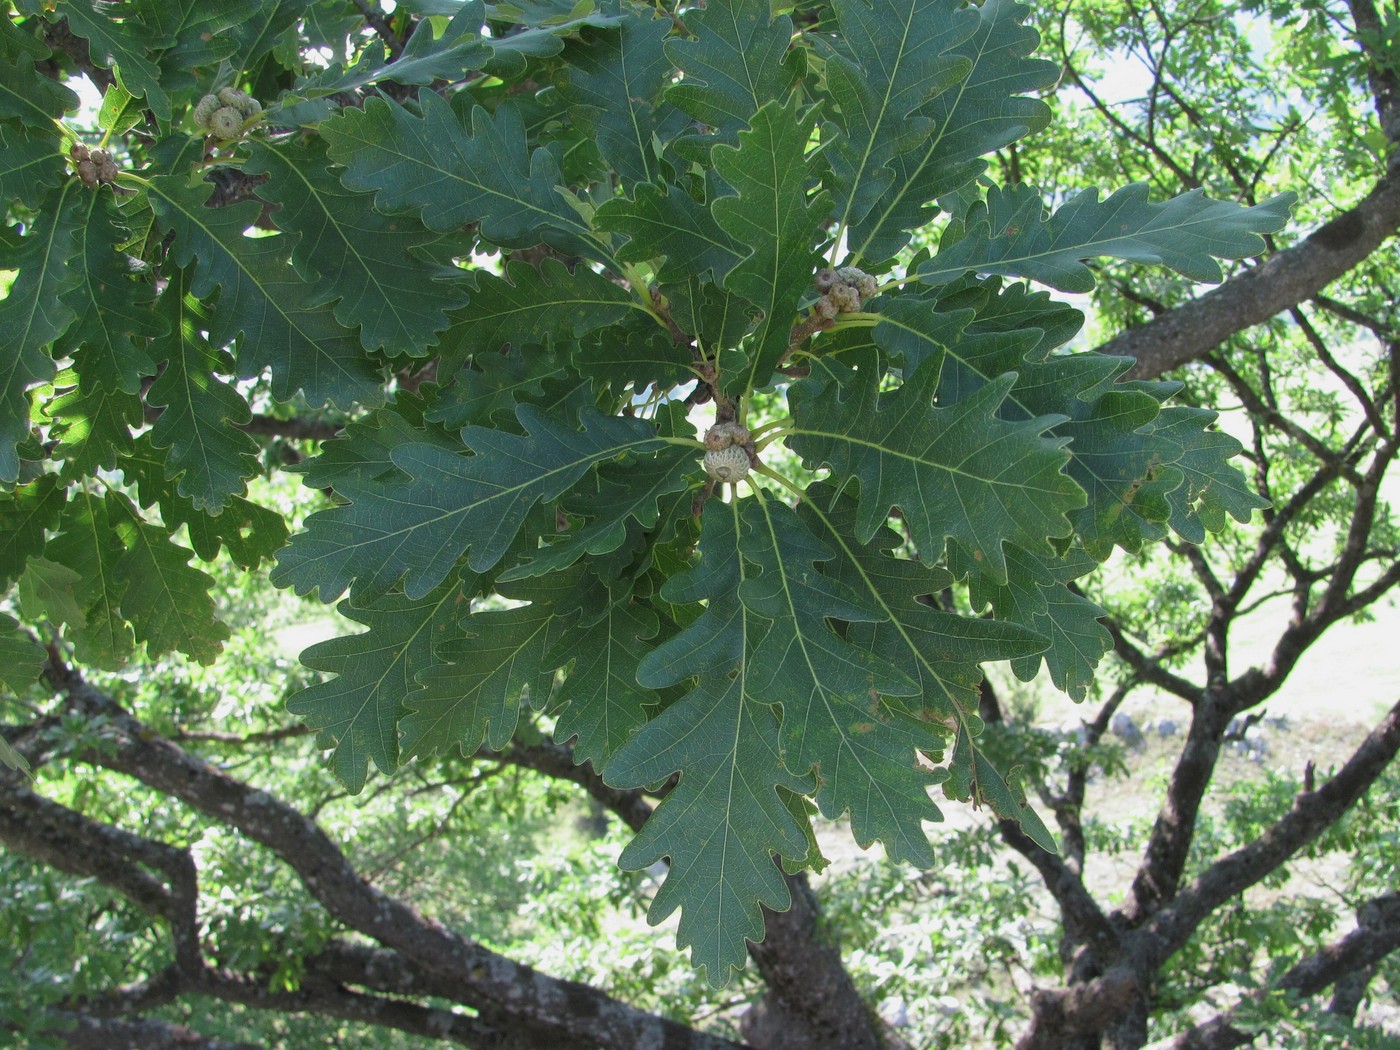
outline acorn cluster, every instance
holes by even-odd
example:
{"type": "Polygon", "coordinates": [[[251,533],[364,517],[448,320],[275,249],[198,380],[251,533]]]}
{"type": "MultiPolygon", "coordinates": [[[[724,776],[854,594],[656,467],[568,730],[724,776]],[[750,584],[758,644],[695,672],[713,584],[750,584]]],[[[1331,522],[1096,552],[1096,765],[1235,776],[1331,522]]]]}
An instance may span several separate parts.
{"type": "Polygon", "coordinates": [[[714,481],[736,483],[749,473],[751,466],[750,450],[752,446],[752,437],[748,429],[740,424],[730,421],[717,423],[708,430],[704,438],[706,450],[703,461],[706,472],[714,481]]]}
{"type": "Polygon", "coordinates": [[[224,87],[216,94],[206,94],[198,101],[193,114],[196,125],[212,136],[223,141],[230,141],[238,138],[243,134],[244,122],[262,111],[261,104],[245,92],[231,87],[224,87]]]}
{"type": "Polygon", "coordinates": [[[70,148],[70,155],[73,159],[76,171],[82,182],[89,187],[94,187],[100,184],[113,184],[118,173],[118,168],[111,154],[102,149],[92,149],[81,143],[74,143],[70,148]]]}
{"type": "Polygon", "coordinates": [[[812,312],[825,320],[834,320],[838,314],[855,312],[861,309],[865,302],[877,295],[878,289],[876,279],[853,265],[837,269],[825,268],[818,271],[813,279],[814,287],[822,295],[812,307],[812,312]]]}

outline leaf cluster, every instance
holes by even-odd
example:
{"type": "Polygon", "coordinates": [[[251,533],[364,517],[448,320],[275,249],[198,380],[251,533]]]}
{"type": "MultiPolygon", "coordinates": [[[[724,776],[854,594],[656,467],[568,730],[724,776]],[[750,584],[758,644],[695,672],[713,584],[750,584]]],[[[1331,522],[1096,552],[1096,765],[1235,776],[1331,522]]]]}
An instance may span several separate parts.
{"type": "MultiPolygon", "coordinates": [[[[194,556],[254,568],[275,555],[274,583],[333,602],[365,632],[312,646],[302,660],[328,677],[291,698],[351,791],[416,759],[504,746],[533,710],[615,787],[669,789],[654,817],[621,855],[626,868],[671,862],[651,919],[682,909],[679,938],[721,984],[789,895],[780,870],[820,865],[810,812],[849,818],[855,837],[920,866],[935,861],[923,824],[942,817],[929,788],[1016,820],[1048,850],[1055,844],[1015,782],[978,747],[980,665],[1003,659],[1082,698],[1110,641],[1075,584],[1118,547],[1134,552],[1173,533],[1193,543],[1262,505],[1229,460],[1239,449],[1204,410],[1168,403],[1174,384],[1119,381],[1128,362],[1064,349],[1082,318],[1042,288],[1086,292],[1103,256],[1162,266],[1196,282],[1220,280],[1219,260],[1251,256],[1287,218],[1286,197],[1246,207],[1192,193],[1155,203],[1140,184],[1050,204],[1033,185],[993,185],[985,158],[1046,125],[1055,64],[1037,58],[1026,7],[1008,0],[842,0],[797,21],[758,0],[720,0],[667,13],[633,3],[468,3],[395,16],[389,39],[320,3],[224,4],[150,0],[128,7],[68,0],[0,18],[0,183],[9,210],[0,263],[17,274],[0,310],[1,575],[25,621],[55,624],[84,661],[117,667],[137,645],[212,661],[226,635],[194,556]],[[266,435],[321,418],[340,432],[296,468],[334,500],[287,544],[284,518],[247,498],[266,435]],[[84,128],[47,42],[62,19],[107,85],[96,127],[84,128]],[[719,486],[702,465],[708,421],[738,425],[732,449],[752,467],[743,485],[719,486]],[[236,139],[206,137],[198,100],[228,87],[257,99],[236,139]],[[122,159],[115,185],[86,185],[64,159],[79,137],[122,159]],[[934,223],[936,248],[911,249],[911,234],[934,223]]],[[[0,640],[37,674],[37,652],[7,619],[0,640]]]]}

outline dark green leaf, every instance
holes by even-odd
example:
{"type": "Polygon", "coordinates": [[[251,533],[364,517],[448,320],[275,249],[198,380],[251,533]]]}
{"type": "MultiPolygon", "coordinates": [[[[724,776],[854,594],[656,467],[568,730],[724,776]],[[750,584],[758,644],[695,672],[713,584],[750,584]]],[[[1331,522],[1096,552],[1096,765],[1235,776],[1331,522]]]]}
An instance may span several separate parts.
{"type": "Polygon", "coordinates": [[[560,260],[545,259],[539,270],[523,262],[508,265],[504,279],[484,272],[477,276],[478,287],[468,304],[452,314],[450,330],[445,334],[438,350],[446,362],[446,374],[451,374],[466,357],[499,353],[503,348],[550,347],[562,340],[575,340],[587,332],[616,323],[630,311],[641,309],[626,289],[583,265],[571,272],[560,260]]]}
{"type": "Polygon", "coordinates": [[[847,55],[834,55],[826,63],[827,84],[838,107],[837,117],[842,134],[835,136],[830,152],[833,194],[842,228],[860,222],[874,204],[889,193],[895,172],[886,166],[895,155],[913,149],[936,130],[931,120],[915,115],[941,93],[967,80],[973,62],[960,51],[949,52],[978,31],[980,11],[951,0],[841,0],[834,5],[847,55]]]}
{"type": "Polygon", "coordinates": [[[0,332],[5,333],[0,350],[0,482],[13,483],[19,477],[18,443],[29,433],[28,387],[52,379],[56,370],[48,347],[73,323],[76,315],[61,296],[80,282],[81,267],[71,265],[80,248],[79,237],[86,214],[86,204],[78,182],[73,179],[51,193],[32,228],[22,239],[8,266],[20,270],[0,306],[0,332]]]}
{"type": "Polygon", "coordinates": [[[417,601],[400,594],[383,595],[362,609],[349,600],[337,606],[342,615],[369,628],[367,632],[319,642],[301,653],[301,662],[309,668],[337,676],[294,693],[287,701],[288,711],[319,732],[317,746],[334,749],[330,768],[352,794],[362,790],[370,761],[387,776],[396,772],[399,764],[398,723],[406,712],[405,699],[417,686],[413,676],[435,665],[434,648],[457,635],[456,623],[464,614],[471,594],[455,574],[417,601]]]}
{"type": "Polygon", "coordinates": [[[27,559],[43,551],[47,531],[54,529],[65,500],[65,492],[54,475],[47,475],[10,491],[0,491],[0,590],[4,590],[22,573],[27,559]]]}
{"type": "Polygon", "coordinates": [[[784,60],[792,37],[792,21],[785,14],[773,19],[768,0],[715,0],[703,8],[687,11],[685,22],[694,39],[676,39],[666,42],[665,54],[683,74],[682,80],[667,90],[666,99],[714,130],[726,141],[732,141],[734,133],[748,125],[764,104],[785,99],[796,78],[791,68],[784,60]]]}
{"type": "Polygon", "coordinates": [[[204,207],[213,188],[205,183],[192,189],[183,179],[161,175],[148,184],[147,194],[162,226],[177,233],[172,255],[182,267],[198,261],[191,290],[202,299],[221,289],[218,307],[210,321],[209,339],[216,346],[228,345],[238,337],[237,369],[240,377],[257,376],[265,366],[272,369],[274,395],[285,402],[300,388],[312,404],[375,405],[385,396],[377,371],[361,353],[359,335],[338,323],[328,307],[311,307],[312,288],[300,279],[287,261],[291,237],[246,237],[243,232],[255,222],[261,208],[252,202],[216,209],[204,207]]]}
{"type": "Polygon", "coordinates": [[[640,870],[669,857],[669,875],[649,906],[648,921],[655,926],[681,907],[677,946],[691,946],[691,964],[705,972],[713,985],[723,988],[746,959],[747,941],[763,939],[763,906],[780,912],[790,906],[790,893],[774,858],[805,858],[809,847],[805,830],[786,805],[781,789],[803,794],[809,788],[782,765],[774,708],[747,697],[744,673],[709,671],[702,674],[692,691],[653,721],[614,757],[608,768],[608,781],[624,788],[659,782],[679,769],[680,781],[617,860],[623,869],[640,870]]]}
{"type": "Polygon", "coordinates": [[[720,276],[723,286],[755,304],[764,315],[748,344],[748,361],[738,381],[725,384],[731,389],[756,389],[770,383],[773,369],[787,349],[799,299],[821,262],[811,246],[828,210],[825,197],[808,200],[810,164],[806,153],[816,114],[800,115],[796,98],[786,105],[768,103],[754,115],[751,128],[739,134],[739,146],[717,145],[712,153],[715,167],[737,193],[714,200],[710,208],[717,223],[747,255],[731,270],[720,276]]]}
{"type": "Polygon", "coordinates": [[[57,80],[39,73],[34,64],[35,52],[31,51],[27,56],[0,57],[0,118],[18,118],[21,123],[50,134],[55,129],[55,120],[67,111],[78,109],[79,100],[76,94],[57,80]]]}
{"type": "Polygon", "coordinates": [[[135,393],[96,386],[66,370],[57,378],[56,387],[67,389],[50,400],[45,409],[53,424],[49,436],[59,441],[53,451],[54,458],[65,460],[64,476],[71,478],[117,468],[121,458],[129,456],[134,448],[132,436],[144,423],[141,398],[135,393]]]}
{"type": "Polygon", "coordinates": [[[1212,411],[1184,406],[1167,406],[1162,410],[1153,427],[1153,434],[1181,449],[1181,457],[1172,465],[1184,475],[1184,483],[1170,492],[1167,498],[1171,508],[1170,525],[1177,533],[1192,543],[1204,543],[1206,532],[1221,533],[1226,527],[1226,514],[1246,524],[1254,512],[1270,504],[1252,490],[1242,472],[1230,462],[1243,448],[1235,438],[1212,428],[1218,414],[1212,411]]]}
{"type": "Polygon", "coordinates": [[[835,552],[817,540],[785,504],[758,499],[744,501],[741,513],[740,552],[758,571],[741,582],[738,594],[746,610],[769,622],[749,660],[749,688],[755,698],[782,706],[782,760],[789,770],[817,777],[816,801],[828,819],[849,815],[853,835],[864,848],[878,838],[894,858],[926,867],[934,860],[920,821],[942,819],[927,792],[933,780],[917,760],[917,751],[932,748],[937,740],[929,726],[909,718],[885,697],[916,695],[919,685],[893,663],[835,633],[828,621],[865,622],[882,620],[888,613],[865,596],[817,570],[818,564],[832,560],[835,552]]]}
{"type": "Polygon", "coordinates": [[[998,818],[1016,821],[1031,840],[1049,853],[1058,852],[1053,835],[1027,802],[1024,791],[1013,785],[1016,769],[1002,775],[981,751],[972,746],[971,737],[966,731],[960,729],[955,740],[948,779],[944,785],[950,796],[961,801],[973,801],[989,806],[998,818]]]}
{"type": "Polygon", "coordinates": [[[394,474],[402,475],[390,459],[391,450],[400,445],[437,439],[446,448],[455,450],[461,446],[457,441],[442,434],[434,428],[423,428],[421,419],[415,421],[405,409],[405,399],[401,397],[394,402],[349,424],[333,440],[322,443],[319,455],[298,465],[295,470],[303,474],[307,488],[350,490],[368,481],[394,474]]]}
{"type": "Polygon", "coordinates": [[[245,31],[260,32],[268,27],[260,18],[272,15],[275,21],[279,16],[278,5],[258,0],[222,0],[216,5],[203,0],[134,0],[130,5],[137,13],[141,22],[160,39],[173,42],[160,58],[169,86],[193,87],[182,79],[194,80],[187,71],[201,67],[211,69],[221,60],[231,55],[239,47],[245,31]],[[228,32],[238,26],[239,33],[228,32]]]}
{"type": "MultiPolygon", "coordinates": [[[[1028,420],[1059,411],[1070,417],[1051,428],[1053,436],[1070,439],[1068,473],[1088,495],[1087,504],[1069,517],[1096,557],[1105,557],[1116,543],[1133,552],[1164,534],[1168,513],[1167,494],[1180,487],[1183,475],[1174,465],[1183,453],[1180,444],[1157,432],[1154,423],[1162,400],[1177,389],[1175,385],[1116,382],[1131,362],[1092,353],[1052,355],[1036,360],[1043,333],[1034,327],[1007,328],[1002,322],[982,326],[970,308],[944,315],[928,301],[899,297],[885,301],[875,333],[878,343],[910,370],[930,356],[945,360],[937,392],[940,402],[955,403],[971,397],[1002,374],[1015,374],[1015,382],[997,414],[1013,421],[1028,420]]],[[[1027,322],[1030,302],[1012,291],[1012,307],[1027,322]]],[[[1003,307],[1000,297],[980,300],[979,308],[995,314],[1003,307]]]]}
{"type": "Polygon", "coordinates": [[[707,208],[680,189],[667,185],[642,184],[634,188],[635,199],[615,198],[604,203],[594,215],[600,229],[624,234],[628,239],[616,252],[619,259],[636,262],[666,259],[656,275],[659,282],[667,284],[709,272],[720,275],[727,273],[741,260],[742,251],[716,222],[707,208]]]}
{"type": "Polygon", "coordinates": [[[246,171],[267,174],[270,180],[258,189],[260,197],[281,207],[274,213],[278,227],[298,237],[291,251],[291,262],[315,289],[306,305],[334,302],[336,319],[347,327],[359,326],[362,345],[368,350],[383,349],[389,356],[426,354],[437,334],[448,325],[447,311],[467,301],[466,275],[462,271],[432,262],[422,250],[436,238],[411,220],[384,216],[372,207],[370,195],[350,193],[328,171],[324,147],[319,143],[270,143],[252,142],[246,171]]]}
{"type": "Polygon", "coordinates": [[[560,192],[563,187],[555,158],[545,149],[528,152],[522,120],[513,105],[503,104],[492,114],[479,107],[472,110],[470,129],[464,127],[454,108],[431,91],[421,96],[422,117],[383,99],[371,98],[362,110],[348,110],[321,125],[332,158],[347,167],[343,180],[352,189],[375,191],[378,206],[385,211],[414,210],[433,231],[452,231],[468,223],[477,223],[484,240],[503,247],[525,247],[547,240],[569,246],[589,236],[589,228],[560,192]]]}
{"type": "Polygon", "coordinates": [[[150,344],[153,353],[163,359],[164,369],[148,391],[147,403],[163,410],[150,431],[153,447],[168,450],[165,460],[166,478],[178,481],[178,493],[191,501],[195,509],[218,515],[230,499],[244,492],[246,479],[258,473],[257,444],[237,427],[251,420],[251,412],[242,395],[217,374],[227,369],[226,355],[216,353],[201,336],[209,325],[201,302],[188,295],[188,271],[172,274],[159,306],[168,323],[168,335],[150,344]]]}
{"type": "Polygon", "coordinates": [[[474,454],[464,457],[432,444],[403,444],[391,451],[391,462],[409,477],[365,481],[340,491],[352,503],[311,516],[307,529],[282,552],[272,578],[280,586],[294,586],[301,594],[317,588],[323,601],[336,597],[354,580],[369,593],[382,593],[403,577],[407,595],[418,598],[433,589],[469,549],[472,569],[481,573],[495,565],[507,550],[534,503],[559,496],[593,466],[627,452],[640,455],[663,449],[652,424],[636,419],[606,417],[589,408],[581,416],[582,431],[523,404],[516,413],[527,434],[522,436],[479,427],[466,427],[461,437],[474,454]]]}
{"type": "Polygon", "coordinates": [[[432,20],[422,19],[400,53],[390,61],[387,48],[379,41],[371,42],[349,70],[336,65],[295,88],[293,95],[299,99],[314,99],[351,91],[385,80],[408,85],[427,85],[439,80],[453,82],[462,80],[468,72],[483,68],[492,56],[491,44],[480,35],[485,13],[481,0],[469,0],[454,7],[453,16],[439,34],[432,20]]]}
{"type": "Polygon", "coordinates": [[[626,322],[616,323],[590,333],[580,341],[573,357],[573,364],[580,374],[595,380],[597,386],[622,393],[630,383],[635,395],[650,389],[665,390],[676,387],[695,377],[694,351],[688,343],[680,340],[651,316],[638,311],[626,322]]]}
{"type": "Polygon", "coordinates": [[[120,249],[130,238],[130,232],[124,227],[112,196],[104,191],[87,195],[79,238],[79,278],[74,287],[64,293],[64,303],[77,314],[78,320],[59,340],[59,349],[71,355],[85,390],[121,391],[135,396],[141,389],[142,379],[154,374],[157,366],[147,351],[147,340],[167,332],[166,321],[152,308],[155,297],[149,282],[142,280],[137,263],[120,249]]]}
{"type": "Polygon", "coordinates": [[[86,614],[77,595],[82,583],[82,577],[76,570],[43,557],[29,558],[24,574],[19,578],[17,589],[21,607],[26,618],[32,621],[46,620],[55,625],[67,625],[73,628],[82,628],[86,623],[86,614]]]}
{"type": "Polygon", "coordinates": [[[229,65],[234,70],[252,70],[259,59],[273,48],[283,33],[294,26],[309,4],[309,0],[260,0],[237,21],[230,23],[222,34],[232,39],[234,45],[227,53],[229,65]]]}
{"type": "Polygon", "coordinates": [[[866,356],[865,366],[841,382],[842,395],[807,382],[793,390],[794,428],[789,442],[812,469],[828,464],[842,488],[853,478],[861,482],[857,537],[867,543],[897,505],[923,559],[937,561],[949,536],[974,551],[994,579],[1006,580],[1006,566],[1002,546],[1006,541],[1048,551],[1047,537],[1062,537],[1071,532],[1067,514],[1085,503],[1084,493],[1062,470],[1069,457],[1063,442],[1041,436],[1060,419],[1051,415],[1009,424],[995,415],[1014,383],[1014,374],[1000,377],[972,395],[945,407],[934,406],[942,361],[931,356],[894,392],[878,394],[879,371],[866,356]]]}
{"type": "Polygon", "coordinates": [[[77,594],[85,613],[85,624],[68,632],[78,658],[85,663],[105,669],[116,669],[122,666],[135,647],[131,629],[120,610],[126,579],[117,575],[116,567],[124,549],[118,537],[105,499],[76,490],[60,517],[60,531],[45,547],[45,556],[78,572],[81,579],[77,594]]]}
{"type": "Polygon", "coordinates": [[[988,189],[986,202],[975,203],[957,232],[958,238],[917,269],[917,276],[928,284],[940,284],[970,271],[1031,278],[1063,291],[1088,292],[1094,288],[1093,274],[1083,262],[1094,258],[1111,257],[1164,265],[1196,281],[1219,282],[1223,276],[1216,259],[1240,259],[1259,254],[1266,245],[1261,235],[1277,231],[1287,222],[1295,194],[1281,194],[1252,207],[1207,198],[1197,189],[1157,204],[1148,203],[1148,186],[1136,184],[1121,188],[1101,202],[1096,190],[1085,190],[1048,216],[1038,190],[1027,185],[988,189]]]}
{"type": "Polygon", "coordinates": [[[880,527],[869,544],[855,540],[857,504],[850,496],[837,497],[830,485],[822,483],[810,487],[798,513],[814,534],[835,552],[824,568],[826,573],[884,614],[883,618],[848,624],[845,637],[889,661],[920,686],[912,699],[896,701],[917,718],[950,726],[977,714],[983,663],[1036,656],[1047,647],[1045,637],[1015,623],[959,615],[934,609],[934,596],[952,584],[952,576],[943,570],[893,553],[902,540],[891,528],[880,527]]]}
{"type": "Polygon", "coordinates": [[[474,354],[470,366],[453,371],[451,385],[440,391],[436,400],[425,413],[425,418],[450,430],[458,430],[469,424],[516,426],[514,411],[518,403],[544,404],[546,387],[554,382],[569,382],[562,362],[547,348],[512,346],[508,352],[474,354]]]}
{"type": "Polygon", "coordinates": [[[214,604],[209,592],[214,579],[187,564],[192,551],[173,542],[164,530],[140,520],[130,506],[122,502],[123,513],[117,518],[117,528],[126,551],[114,566],[114,574],[121,591],[121,614],[130,621],[137,643],[144,642],[151,658],[177,650],[204,664],[213,663],[230,631],[215,615],[214,604]]]}
{"type": "Polygon", "coordinates": [[[407,698],[408,711],[401,723],[401,747],[404,758],[445,754],[457,749],[470,756],[485,742],[491,750],[503,750],[514,734],[522,700],[543,707],[554,675],[545,657],[575,614],[574,606],[563,601],[578,584],[578,571],[499,588],[500,596],[529,603],[509,609],[475,609],[461,621],[458,635],[436,649],[437,661],[417,676],[420,687],[407,698]]]}
{"type": "Polygon", "coordinates": [[[191,546],[200,559],[209,563],[223,550],[234,563],[244,569],[254,569],[285,544],[289,528],[281,513],[237,496],[230,498],[217,516],[196,509],[192,501],[180,494],[166,476],[167,456],[153,449],[150,431],[136,439],[134,453],[120,462],[127,483],[137,487],[142,508],[159,502],[161,520],[171,529],[185,525],[191,546]]]}
{"type": "Polygon", "coordinates": [[[692,946],[692,963],[706,971],[712,984],[725,985],[747,956],[746,941],[761,939],[764,926],[761,905],[784,911],[791,897],[773,856],[795,860],[808,855],[807,832],[780,795],[782,789],[804,794],[812,787],[783,766],[775,708],[753,696],[744,651],[747,624],[755,620],[736,597],[742,575],[737,506],[711,501],[705,510],[700,561],[693,569],[670,579],[663,590],[666,600],[682,604],[706,599],[706,611],[681,634],[662,645],[642,662],[638,677],[642,685],[659,689],[697,677],[691,692],[647,724],[614,755],[605,772],[608,783],[629,789],[659,783],[679,771],[680,779],[619,859],[621,867],[640,870],[666,856],[670,870],[647,915],[654,925],[681,907],[678,944],[692,946]]]}
{"type": "Polygon", "coordinates": [[[667,105],[656,111],[662,87],[669,83],[673,71],[661,45],[672,29],[671,19],[632,13],[615,29],[584,33],[579,41],[567,45],[563,54],[564,69],[557,88],[569,105],[571,119],[596,142],[600,154],[627,184],[661,182],[657,140],[659,125],[672,110],[667,105]]]}
{"type": "Polygon", "coordinates": [[[699,452],[682,446],[664,448],[654,458],[616,465],[605,465],[597,471],[592,482],[564,499],[562,504],[569,512],[587,519],[588,523],[567,533],[530,554],[527,560],[500,575],[503,581],[547,574],[565,568],[586,555],[601,555],[623,546],[629,518],[649,529],[656,525],[660,513],[659,502],[668,494],[684,491],[694,483],[699,452]]]}
{"type": "MultiPolygon", "coordinates": [[[[1099,662],[1112,645],[1111,635],[1099,621],[1105,611],[1083,596],[1070,590],[1068,584],[1096,569],[1099,563],[1081,548],[1073,548],[1057,559],[1012,545],[1007,545],[1008,580],[997,584],[974,564],[958,565],[968,571],[970,600],[975,608],[991,607],[997,619],[1022,624],[1050,640],[1042,658],[1055,686],[1077,701],[1085,699],[1094,681],[1099,662]]],[[[1013,658],[1012,667],[1019,678],[1028,682],[1040,671],[1041,654],[1013,658]]]]}
{"type": "Polygon", "coordinates": [[[68,23],[75,35],[86,39],[90,55],[95,64],[113,71],[122,87],[135,97],[143,98],[159,121],[168,122],[172,115],[170,97],[162,86],[160,69],[146,56],[173,43],[173,39],[165,37],[129,15],[133,13],[126,5],[98,0],[61,0],[56,10],[68,23]]]}
{"type": "Polygon", "coordinates": [[[655,613],[632,602],[616,600],[600,582],[585,596],[586,606],[596,606],[580,625],[563,636],[544,658],[542,667],[551,668],[572,664],[557,696],[558,717],[553,736],[560,743],[576,737],[573,753],[577,763],[591,762],[596,770],[605,770],[613,754],[647,721],[644,706],[658,702],[658,696],[637,684],[637,670],[642,659],[654,648],[650,640],[656,637],[660,625],[655,613]]]}
{"type": "Polygon", "coordinates": [[[66,173],[56,129],[51,125],[47,128],[30,128],[25,126],[0,123],[0,200],[7,202],[17,200],[30,207],[37,207],[47,190],[57,185],[66,173]]]}
{"type": "Polygon", "coordinates": [[[13,617],[0,612],[0,685],[17,695],[21,695],[37,682],[48,655],[19,625],[13,617]]]}
{"type": "Polygon", "coordinates": [[[908,241],[908,232],[928,224],[938,214],[925,205],[972,183],[986,168],[983,157],[1048,124],[1050,110],[1044,102],[1024,95],[1053,85],[1061,73],[1057,63],[1027,58],[1039,43],[1039,33],[1022,25],[1031,9],[1012,0],[987,0],[971,9],[981,20],[976,32],[946,53],[945,59],[961,58],[969,64],[967,75],[954,88],[936,94],[910,122],[910,129],[929,128],[913,142],[901,138],[899,145],[908,147],[886,162],[895,175],[892,186],[848,233],[852,262],[892,258],[908,241]]]}

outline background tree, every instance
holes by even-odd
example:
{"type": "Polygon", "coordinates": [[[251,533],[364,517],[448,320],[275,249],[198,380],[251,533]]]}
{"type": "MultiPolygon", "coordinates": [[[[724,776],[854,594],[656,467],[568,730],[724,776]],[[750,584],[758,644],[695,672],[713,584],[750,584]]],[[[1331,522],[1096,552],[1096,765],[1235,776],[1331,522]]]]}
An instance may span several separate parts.
{"type": "MultiPolygon", "coordinates": [[[[1003,839],[1033,864],[1061,912],[1060,973],[1000,1025],[1024,1046],[1240,1045],[1263,1019],[1320,1037],[1347,1029],[1368,980],[1397,944],[1394,874],[1371,846],[1396,832],[1392,811],[1345,820],[1400,747],[1395,709],[1334,774],[1274,782],[1220,834],[1204,834],[1201,809],[1222,751],[1326,629],[1383,599],[1400,573],[1381,488],[1397,448],[1393,258],[1376,249],[1395,231],[1396,27],[1370,6],[1039,11],[1046,55],[1015,5],[712,6],[661,18],[637,9],[500,5],[96,5],[66,2],[0,19],[8,296],[0,457],[9,609],[5,685],[19,697],[3,788],[14,968],[7,1024],[30,1040],[85,1045],[316,1040],[348,1022],[475,1046],[869,1046],[900,1043],[844,967],[802,869],[822,867],[812,804],[901,861],[942,870],[928,787],[991,807],[1003,839]],[[737,1032],[708,992],[665,963],[565,982],[517,960],[562,961],[472,908],[467,886],[508,902],[481,836],[532,837],[559,798],[532,778],[575,783],[638,835],[621,854],[627,869],[670,860],[652,915],[681,910],[679,938],[711,979],[749,1007],[737,1032]],[[1098,833],[1084,806],[1114,712],[1145,685],[1186,701],[1190,728],[1124,902],[1106,906],[1082,877],[1098,833]],[[1351,852],[1352,933],[1325,915],[1263,961],[1237,945],[1269,928],[1221,907],[1314,847],[1351,852]],[[274,582],[321,596],[367,629],[307,650],[310,683],[251,643],[268,600],[256,574],[275,551],[274,582]],[[1081,744],[1014,726],[978,666],[999,660],[1095,703],[1081,744]],[[230,706],[247,681],[160,660],[172,652],[212,664],[226,643],[237,670],[289,685],[291,712],[319,732],[341,789],[297,763],[307,745],[269,696],[230,706]],[[1231,629],[1264,595],[1283,591],[1293,611],[1268,660],[1245,671],[1231,664],[1231,629]],[[1134,371],[1096,353],[1059,354],[1081,317],[1014,278],[1092,295],[1101,349],[1136,356],[1134,371]],[[1176,609],[1091,575],[1116,548],[1171,583],[1176,609]],[[334,502],[283,548],[302,511],[264,472],[291,465],[334,502]],[[83,142],[63,76],[82,73],[104,91],[98,125],[83,142]],[[1245,408],[1249,483],[1228,462],[1238,447],[1203,406],[1245,408]],[[1115,104],[1095,77],[1120,84],[1128,54],[1147,69],[1143,98],[1115,104]],[[1255,986],[1205,1022],[1183,1011],[1224,981],[1255,986]],[[1017,765],[1059,822],[1060,853],[1018,790],[1017,765]],[[1281,244],[1209,293],[1219,258],[1250,256],[1275,232],[1281,244]],[[390,773],[363,810],[342,809],[372,764],[390,773]],[[1328,1017],[1290,999],[1337,987],[1328,1017]],[[1100,201],[1079,187],[1147,183],[1100,201]],[[1287,191],[1301,191],[1297,226],[1283,231],[1287,191]]],[[[645,880],[612,874],[607,898],[634,901],[645,880]]],[[[871,920],[838,896],[834,932],[871,920]]]]}

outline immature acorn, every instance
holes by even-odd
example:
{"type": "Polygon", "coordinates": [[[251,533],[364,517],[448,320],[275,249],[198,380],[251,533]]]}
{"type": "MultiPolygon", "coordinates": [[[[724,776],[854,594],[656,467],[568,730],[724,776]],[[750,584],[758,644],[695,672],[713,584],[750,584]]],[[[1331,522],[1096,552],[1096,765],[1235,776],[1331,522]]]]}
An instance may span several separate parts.
{"type": "Polygon", "coordinates": [[[110,153],[102,149],[75,148],[70,151],[76,161],[75,169],[82,182],[89,187],[94,187],[100,184],[111,184],[115,182],[118,172],[118,168],[110,153]]]}
{"type": "Polygon", "coordinates": [[[814,275],[813,286],[822,295],[812,306],[813,315],[824,322],[834,320],[839,314],[855,312],[861,310],[865,302],[878,294],[878,281],[857,267],[847,266],[839,269],[823,268],[814,275]]]}
{"type": "Polygon", "coordinates": [[[860,292],[854,287],[849,285],[841,285],[831,290],[828,294],[829,301],[834,304],[839,312],[843,313],[859,311],[861,304],[860,292]]]}
{"type": "Polygon", "coordinates": [[[238,111],[245,117],[250,117],[261,111],[261,104],[245,92],[231,87],[225,87],[219,90],[218,99],[222,104],[238,111]]]}
{"type": "Polygon", "coordinates": [[[213,94],[205,94],[196,105],[193,114],[194,123],[201,128],[208,128],[211,117],[221,104],[219,97],[213,94]]]}
{"type": "Polygon", "coordinates": [[[710,450],[706,452],[703,461],[705,469],[709,476],[719,482],[737,483],[750,473],[751,465],[748,452],[737,444],[718,450],[710,450]]]}
{"type": "Polygon", "coordinates": [[[209,121],[208,128],[211,134],[222,140],[231,140],[239,137],[242,131],[243,119],[242,114],[232,107],[224,106],[215,110],[209,121]]]}
{"type": "Polygon", "coordinates": [[[738,422],[726,421],[717,423],[706,432],[704,442],[707,449],[703,461],[707,474],[716,481],[736,483],[749,473],[751,464],[747,447],[753,440],[749,430],[738,422]]]}
{"type": "Polygon", "coordinates": [[[704,438],[704,443],[709,451],[721,451],[734,445],[745,446],[752,440],[749,430],[736,422],[728,421],[715,424],[708,430],[704,438]]]}

